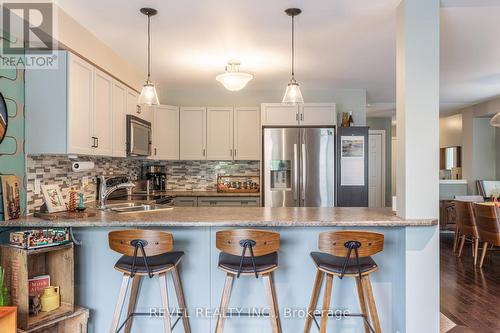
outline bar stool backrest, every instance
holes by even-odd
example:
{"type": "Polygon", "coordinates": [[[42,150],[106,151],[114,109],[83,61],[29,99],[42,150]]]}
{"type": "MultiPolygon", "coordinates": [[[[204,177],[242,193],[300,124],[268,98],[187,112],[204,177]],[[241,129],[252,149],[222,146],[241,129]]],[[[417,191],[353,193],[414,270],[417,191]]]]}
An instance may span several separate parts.
{"type": "Polygon", "coordinates": [[[474,213],[476,217],[478,231],[478,235],[481,241],[487,242],[496,246],[500,246],[500,219],[498,209],[495,205],[474,204],[474,213]]]}
{"type": "Polygon", "coordinates": [[[458,230],[464,235],[468,236],[477,237],[477,228],[475,216],[473,210],[473,202],[457,200],[454,201],[455,206],[456,218],[456,222],[458,226],[458,230]]]}
{"type": "Polygon", "coordinates": [[[335,256],[344,257],[348,257],[350,254],[349,247],[349,243],[356,242],[360,244],[357,250],[359,257],[367,257],[382,251],[384,244],[384,235],[379,233],[363,231],[339,231],[335,232],[324,232],[319,235],[319,250],[322,252],[328,253],[335,256]]]}
{"type": "MultiPolygon", "coordinates": [[[[218,250],[233,255],[242,256],[242,249],[245,245],[245,242],[253,241],[252,245],[253,255],[256,256],[261,256],[276,252],[279,250],[280,244],[280,234],[275,232],[261,230],[247,229],[236,229],[234,230],[228,230],[218,231],[216,234],[216,246],[218,250]]],[[[245,251],[243,256],[248,257],[252,256],[252,251],[245,251]]]]}
{"type": "Polygon", "coordinates": [[[145,256],[153,256],[163,254],[173,250],[173,237],[171,233],[162,231],[152,230],[130,229],[132,230],[122,230],[110,232],[108,236],[109,242],[109,247],[113,250],[127,256],[142,256],[142,251],[136,251],[138,242],[140,241],[145,251],[145,256]]]}

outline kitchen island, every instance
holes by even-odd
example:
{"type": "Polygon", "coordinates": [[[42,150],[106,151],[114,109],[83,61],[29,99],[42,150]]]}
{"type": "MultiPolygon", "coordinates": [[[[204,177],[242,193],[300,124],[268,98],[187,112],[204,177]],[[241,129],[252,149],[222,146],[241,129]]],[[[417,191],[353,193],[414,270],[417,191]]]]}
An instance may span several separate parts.
{"type": "MultiPolygon", "coordinates": [[[[94,218],[47,221],[32,217],[3,222],[2,227],[72,227],[76,239],[79,244],[76,248],[76,303],[91,309],[89,333],[108,332],[122,277],[113,267],[119,255],[108,248],[108,233],[119,228],[145,228],[167,230],[173,233],[175,250],[185,252],[180,268],[193,333],[213,332],[216,319],[214,312],[219,305],[225,274],[217,269],[218,252],[215,246],[215,232],[227,228],[263,228],[281,233],[281,247],[279,253],[280,268],[275,272],[275,283],[283,330],[287,333],[302,332],[316,269],[308,253],[317,250],[319,233],[324,231],[347,230],[367,230],[383,233],[385,237],[384,251],[373,257],[381,269],[372,275],[372,282],[383,332],[418,332],[429,331],[425,327],[438,327],[439,293],[438,229],[436,219],[417,219],[403,220],[397,217],[388,209],[352,208],[199,208],[176,207],[170,210],[145,213],[120,214],[98,211],[94,218]],[[425,322],[419,328],[406,325],[410,318],[421,317],[425,322]]],[[[235,282],[230,307],[246,312],[267,307],[262,280],[243,276],[244,283],[235,282]]],[[[334,280],[332,308],[360,313],[354,282],[347,279],[334,280]]],[[[227,319],[225,332],[270,332],[269,319],[240,317],[227,319]]],[[[160,306],[158,281],[143,281],[137,312],[148,312],[160,306]]],[[[331,319],[329,325],[337,332],[362,332],[363,323],[359,317],[331,319]]],[[[162,330],[161,318],[137,318],[134,322],[134,331],[157,332],[162,330]]],[[[177,307],[172,284],[169,280],[170,304],[177,307]]],[[[182,332],[182,324],[173,331],[182,332]]]]}

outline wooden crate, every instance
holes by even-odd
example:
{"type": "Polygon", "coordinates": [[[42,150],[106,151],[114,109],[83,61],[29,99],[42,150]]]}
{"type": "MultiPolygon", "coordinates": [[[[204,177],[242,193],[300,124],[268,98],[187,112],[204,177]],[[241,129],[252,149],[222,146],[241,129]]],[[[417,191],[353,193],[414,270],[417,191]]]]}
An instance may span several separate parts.
{"type": "Polygon", "coordinates": [[[0,332],[5,333],[15,333],[16,331],[16,315],[17,311],[16,307],[0,307],[0,332]]]}
{"type": "Polygon", "coordinates": [[[21,249],[6,245],[0,246],[0,265],[6,269],[6,280],[10,295],[10,303],[18,308],[18,328],[25,330],[29,330],[51,321],[65,315],[70,314],[74,311],[74,254],[73,243],[60,246],[29,250],[21,249]],[[28,279],[39,275],[49,274],[51,278],[51,285],[60,287],[61,305],[58,309],[48,312],[41,312],[36,316],[29,314],[28,279]]]}
{"type": "Polygon", "coordinates": [[[75,311],[71,314],[61,317],[52,321],[39,326],[27,331],[20,329],[17,330],[18,333],[87,333],[88,320],[89,316],[89,310],[81,307],[75,307],[75,311]]]}

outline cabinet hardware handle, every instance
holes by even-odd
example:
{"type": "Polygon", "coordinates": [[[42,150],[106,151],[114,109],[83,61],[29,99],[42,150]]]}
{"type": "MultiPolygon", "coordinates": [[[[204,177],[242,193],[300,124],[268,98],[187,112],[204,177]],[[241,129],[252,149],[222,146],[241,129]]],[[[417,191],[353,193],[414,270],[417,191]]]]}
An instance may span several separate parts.
{"type": "Polygon", "coordinates": [[[305,120],[304,119],[304,115],[305,114],[301,113],[300,118],[301,121],[305,120]]]}
{"type": "Polygon", "coordinates": [[[237,149],[234,149],[234,156],[237,156],[237,149]]]}
{"type": "Polygon", "coordinates": [[[202,151],[203,156],[207,155],[206,154],[206,150],[204,147],[202,151]]]}
{"type": "Polygon", "coordinates": [[[136,105],[136,112],[137,114],[141,114],[141,110],[142,112],[141,107],[140,105],[136,105]]]}
{"type": "Polygon", "coordinates": [[[157,155],[157,148],[154,148],[154,155],[157,155]]]}

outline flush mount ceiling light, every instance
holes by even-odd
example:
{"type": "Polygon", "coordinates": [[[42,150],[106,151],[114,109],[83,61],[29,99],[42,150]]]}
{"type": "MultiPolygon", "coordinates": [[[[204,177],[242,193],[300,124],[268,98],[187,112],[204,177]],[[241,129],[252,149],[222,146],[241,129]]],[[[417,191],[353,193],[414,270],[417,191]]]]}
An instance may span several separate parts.
{"type": "Polygon", "coordinates": [[[299,15],[302,11],[298,8],[290,8],[285,10],[286,14],[291,17],[291,78],[288,83],[282,102],[284,103],[291,104],[304,103],[303,97],[301,92],[299,83],[296,80],[294,76],[294,66],[295,58],[294,51],[295,43],[294,39],[295,39],[294,33],[295,28],[294,23],[295,16],[299,15]]]}
{"type": "Polygon", "coordinates": [[[491,126],[498,127],[500,127],[500,112],[496,114],[490,121],[491,126]]]}
{"type": "Polygon", "coordinates": [[[151,17],[157,14],[159,12],[155,9],[151,8],[141,8],[140,12],[148,17],[147,33],[148,35],[147,47],[148,65],[148,71],[147,78],[146,82],[143,87],[140,95],[138,101],[139,105],[159,105],[159,102],[156,90],[155,85],[151,80],[151,21],[151,17]]]}
{"type": "Polygon", "coordinates": [[[234,91],[238,91],[242,89],[246,86],[249,81],[253,79],[253,75],[248,73],[242,72],[239,71],[239,67],[241,63],[239,60],[230,60],[227,65],[225,69],[225,73],[217,75],[216,80],[222,84],[227,90],[234,91]]]}

